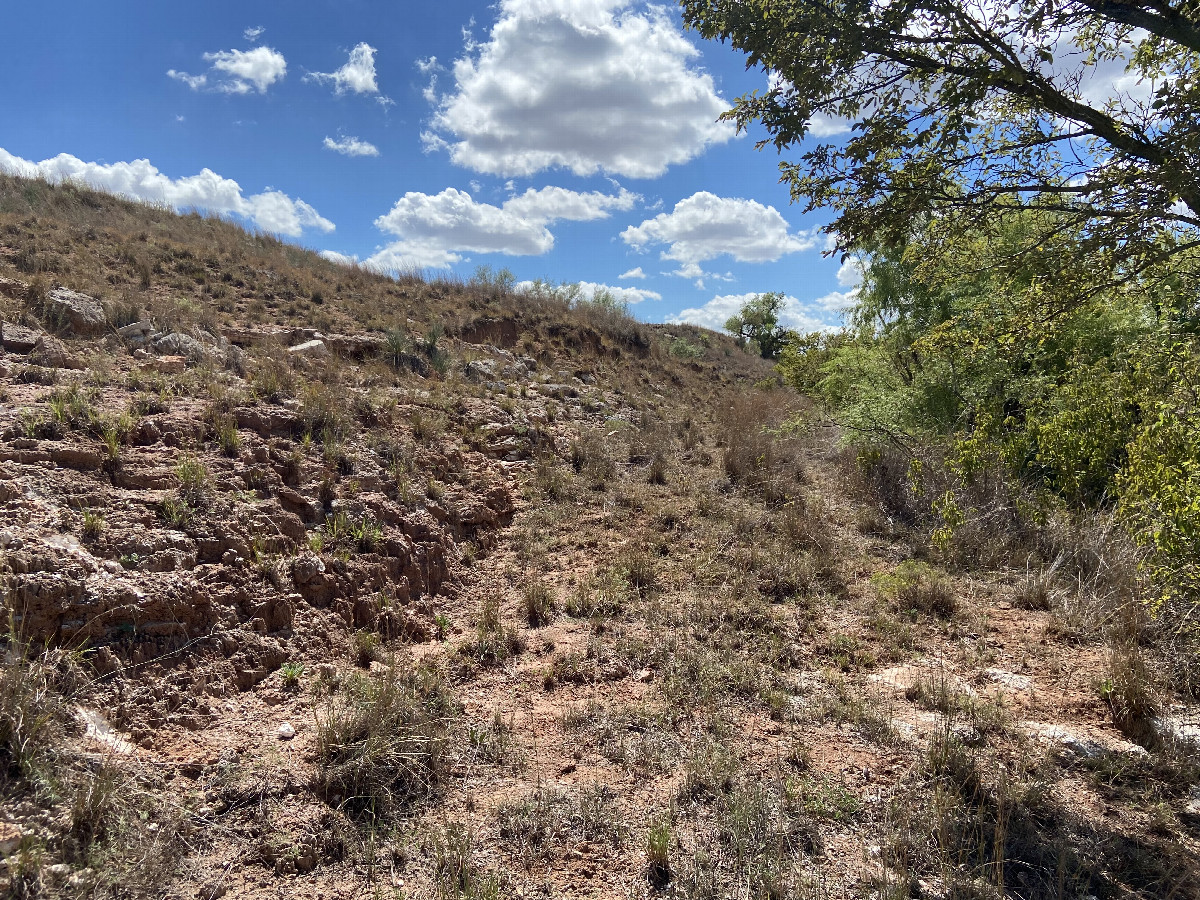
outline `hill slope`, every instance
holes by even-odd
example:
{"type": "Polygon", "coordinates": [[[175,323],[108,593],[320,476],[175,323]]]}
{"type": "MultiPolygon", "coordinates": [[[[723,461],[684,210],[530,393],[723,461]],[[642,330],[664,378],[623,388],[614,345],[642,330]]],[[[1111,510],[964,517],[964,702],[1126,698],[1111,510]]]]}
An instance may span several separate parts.
{"type": "Polygon", "coordinates": [[[1114,638],[1118,616],[1093,589],[1019,571],[942,567],[917,524],[898,522],[831,437],[779,428],[806,406],[727,338],[697,329],[642,325],[607,307],[509,294],[496,284],[384,279],[202,216],[178,216],[72,188],[0,178],[0,531],[10,632],[0,691],[0,876],[11,896],[316,897],[677,896],[681,897],[1196,896],[1199,799],[1186,709],[1173,710],[1144,749],[1114,726],[1114,702],[1153,682],[1154,657],[1114,638]]]}

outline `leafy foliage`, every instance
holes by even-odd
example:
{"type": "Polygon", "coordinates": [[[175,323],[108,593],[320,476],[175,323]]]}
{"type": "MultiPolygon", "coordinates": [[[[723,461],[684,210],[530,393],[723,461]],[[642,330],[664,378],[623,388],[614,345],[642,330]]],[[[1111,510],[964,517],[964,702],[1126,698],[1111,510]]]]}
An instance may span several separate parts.
{"type": "MultiPolygon", "coordinates": [[[[758,121],[781,152],[816,136],[798,161],[780,163],[794,198],[806,197],[810,208],[833,207],[840,215],[828,229],[842,250],[874,245],[903,246],[915,221],[929,219],[948,239],[996,224],[1036,202],[1066,220],[1080,249],[1111,275],[1126,278],[1152,270],[1161,275],[1165,258],[1195,245],[1200,193],[1194,161],[1200,126],[1196,117],[1200,25],[1188,3],[1140,1],[1112,3],[1093,0],[1064,4],[1025,0],[1005,5],[943,0],[864,3],[851,0],[683,0],[684,21],[707,37],[726,40],[769,74],[769,89],[742,97],[727,115],[743,129],[758,121]],[[1117,92],[1104,73],[1122,69],[1137,89],[1117,92]],[[1187,241],[1162,243],[1163,234],[1187,232],[1187,241]]],[[[1075,280],[1079,257],[1057,253],[1057,220],[1041,219],[1019,250],[1057,268],[1060,277],[1075,280]]]]}
{"type": "MultiPolygon", "coordinates": [[[[1195,311],[1196,286],[1182,258],[1167,292],[1158,281],[1134,280],[1079,295],[1074,284],[1055,281],[1032,259],[1016,260],[1011,249],[1055,221],[1068,247],[1075,226],[1057,213],[1030,209],[999,228],[963,240],[978,262],[972,270],[959,269],[959,257],[938,256],[935,228],[916,236],[905,250],[883,249],[867,256],[864,282],[849,330],[833,338],[812,335],[795,341],[784,353],[779,367],[794,386],[817,392],[854,441],[868,447],[944,446],[949,470],[960,489],[999,470],[1031,488],[1041,508],[1027,510],[1031,517],[1043,516],[1048,508],[1114,510],[1148,554],[1144,572],[1155,587],[1156,607],[1180,614],[1200,597],[1200,442],[1196,436],[1200,338],[1195,311]]],[[[945,522],[934,538],[945,543],[969,515],[961,489],[927,499],[945,522]]]]}
{"type": "Polygon", "coordinates": [[[725,330],[735,337],[742,346],[753,345],[765,359],[777,359],[787,340],[789,332],[779,324],[779,314],[783,306],[784,298],[783,293],[773,292],[758,295],[745,302],[738,313],[728,319],[724,326],[725,330]]]}

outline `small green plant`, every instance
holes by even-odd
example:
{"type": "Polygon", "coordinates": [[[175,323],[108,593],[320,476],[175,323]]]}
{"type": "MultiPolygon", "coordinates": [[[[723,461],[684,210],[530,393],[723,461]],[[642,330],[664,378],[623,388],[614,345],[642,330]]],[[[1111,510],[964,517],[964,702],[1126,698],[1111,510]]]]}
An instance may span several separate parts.
{"type": "Polygon", "coordinates": [[[359,551],[365,553],[374,552],[382,542],[383,536],[383,527],[371,519],[366,518],[350,525],[348,530],[351,537],[359,551]]]}
{"type": "Polygon", "coordinates": [[[523,595],[523,608],[528,624],[532,627],[538,627],[547,624],[552,621],[557,609],[557,604],[552,589],[540,576],[536,576],[527,583],[523,595]]]}
{"type": "Polygon", "coordinates": [[[238,456],[241,448],[241,439],[238,429],[236,420],[232,415],[219,417],[214,423],[218,442],[222,452],[227,457],[234,458],[238,456]]]}
{"type": "Polygon", "coordinates": [[[500,613],[498,596],[490,595],[484,599],[478,623],[475,640],[463,646],[461,652],[474,658],[481,665],[493,665],[500,664],[522,652],[524,644],[517,630],[504,625],[500,613]]]}
{"type": "Polygon", "coordinates": [[[0,657],[0,777],[7,775],[30,776],[52,756],[54,746],[59,736],[62,713],[62,696],[55,688],[53,657],[43,654],[10,629],[7,639],[6,653],[0,657]]]}
{"type": "Polygon", "coordinates": [[[384,341],[382,351],[383,358],[396,369],[404,366],[411,350],[411,342],[406,332],[400,326],[388,330],[384,335],[384,341]]]}
{"type": "Polygon", "coordinates": [[[647,835],[646,846],[647,868],[647,876],[652,886],[659,888],[665,887],[671,879],[670,856],[671,829],[669,820],[664,818],[652,825],[647,835]]]}
{"type": "Polygon", "coordinates": [[[184,529],[191,524],[194,510],[186,500],[177,496],[167,496],[162,499],[158,506],[158,514],[163,520],[176,529],[184,529]]]}
{"type": "Polygon", "coordinates": [[[203,497],[209,482],[209,474],[207,469],[199,458],[192,454],[184,454],[176,464],[175,473],[179,483],[179,494],[188,502],[194,504],[199,502],[203,497]]]}
{"type": "Polygon", "coordinates": [[[110,464],[119,464],[122,449],[133,429],[133,419],[128,413],[124,412],[115,416],[102,416],[96,421],[102,444],[105,450],[106,461],[110,464]]]}
{"type": "Polygon", "coordinates": [[[303,675],[304,667],[301,663],[293,661],[288,661],[283,664],[280,669],[281,676],[284,687],[290,690],[298,689],[301,676],[303,675]]]}
{"type": "Polygon", "coordinates": [[[381,652],[379,635],[373,631],[361,630],[355,632],[352,639],[352,654],[357,664],[361,667],[366,668],[370,667],[371,663],[379,659],[381,652]]]}
{"type": "Polygon", "coordinates": [[[949,582],[942,574],[926,563],[914,560],[903,561],[890,573],[881,573],[874,576],[872,580],[880,596],[895,603],[900,611],[931,614],[943,618],[950,618],[957,609],[957,601],[949,582]]]}
{"type": "Polygon", "coordinates": [[[704,356],[704,347],[690,342],[683,338],[674,338],[668,346],[668,352],[670,356],[682,359],[695,359],[704,356]]]}
{"type": "Polygon", "coordinates": [[[664,485],[667,483],[666,470],[666,461],[665,456],[661,453],[655,453],[653,457],[648,471],[647,482],[653,485],[664,485]]]}
{"type": "Polygon", "coordinates": [[[440,613],[435,616],[434,622],[436,638],[440,641],[445,641],[452,627],[452,621],[443,613],[440,613]]]}
{"type": "Polygon", "coordinates": [[[103,511],[86,507],[81,509],[82,525],[82,537],[88,541],[95,541],[101,536],[106,526],[106,521],[103,511]]]}

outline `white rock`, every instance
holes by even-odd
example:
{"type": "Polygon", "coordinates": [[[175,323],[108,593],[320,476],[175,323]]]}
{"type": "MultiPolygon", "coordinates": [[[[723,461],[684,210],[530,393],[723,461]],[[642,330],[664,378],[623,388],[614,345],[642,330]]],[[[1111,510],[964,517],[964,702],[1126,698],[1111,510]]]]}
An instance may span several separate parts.
{"type": "Polygon", "coordinates": [[[984,672],[992,681],[1018,691],[1032,690],[1033,684],[1030,677],[995,668],[989,668],[984,672]]]}
{"type": "Polygon", "coordinates": [[[316,356],[325,355],[328,351],[326,344],[322,340],[314,339],[289,347],[287,353],[304,356],[316,356]]]}
{"type": "Polygon", "coordinates": [[[295,728],[289,723],[283,723],[278,730],[278,737],[282,740],[290,740],[295,736],[296,732],[295,728]]]}

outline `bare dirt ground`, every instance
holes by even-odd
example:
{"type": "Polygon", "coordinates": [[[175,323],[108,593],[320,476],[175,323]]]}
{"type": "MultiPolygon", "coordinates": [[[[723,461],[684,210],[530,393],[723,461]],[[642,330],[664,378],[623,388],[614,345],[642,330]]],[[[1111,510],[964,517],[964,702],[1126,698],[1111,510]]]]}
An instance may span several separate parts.
{"type": "MultiPolygon", "coordinates": [[[[338,320],[339,333],[257,325],[236,305],[219,321],[166,325],[162,283],[145,288],[146,328],[81,335],[28,302],[32,281],[15,272],[3,281],[7,352],[0,359],[0,547],[10,628],[0,690],[0,885],[13,897],[1090,897],[1200,896],[1197,711],[1166,689],[1165,660],[1140,607],[1034,552],[1006,565],[933,550],[927,525],[898,516],[827,429],[787,430],[807,406],[720,335],[512,306],[453,287],[408,285],[414,304],[443,304],[444,334],[407,322],[387,338],[338,320]]],[[[248,283],[239,303],[255,303],[262,289],[248,283]]]]}

